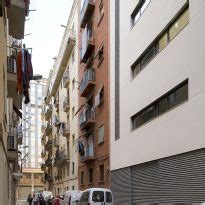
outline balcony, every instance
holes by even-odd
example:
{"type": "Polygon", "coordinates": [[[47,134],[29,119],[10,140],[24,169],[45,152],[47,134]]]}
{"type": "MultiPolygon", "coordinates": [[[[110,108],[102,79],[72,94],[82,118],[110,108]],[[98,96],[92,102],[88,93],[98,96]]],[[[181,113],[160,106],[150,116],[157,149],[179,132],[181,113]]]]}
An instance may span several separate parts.
{"type": "Polygon", "coordinates": [[[47,155],[45,151],[42,151],[41,154],[41,158],[43,158],[44,159],[47,155]]]}
{"type": "Polygon", "coordinates": [[[53,84],[51,90],[51,95],[54,96],[55,96],[56,93],[62,80],[63,75],[65,71],[66,66],[75,45],[76,37],[76,33],[74,30],[67,28],[65,31],[61,45],[59,51],[58,56],[55,63],[54,68],[57,72],[53,76],[53,84]]]}
{"type": "Polygon", "coordinates": [[[89,128],[89,127],[94,125],[95,123],[95,109],[92,107],[88,107],[84,108],[80,115],[79,122],[80,120],[80,127],[82,130],[85,129],[89,128]]]}
{"type": "Polygon", "coordinates": [[[13,125],[9,125],[9,133],[7,143],[7,151],[8,151],[7,153],[9,162],[17,162],[18,160],[18,147],[17,136],[18,138],[17,132],[17,128],[12,126],[13,125]]]}
{"type": "Polygon", "coordinates": [[[17,39],[13,38],[12,37],[11,47],[16,48],[22,48],[22,40],[17,39]]]}
{"type": "Polygon", "coordinates": [[[83,78],[80,85],[80,93],[81,97],[86,97],[88,94],[92,89],[95,85],[96,81],[95,83],[96,79],[95,81],[95,70],[93,69],[88,69],[83,77],[83,78]]]}
{"type": "Polygon", "coordinates": [[[89,20],[94,10],[95,6],[95,0],[81,0],[81,10],[80,15],[81,27],[84,28],[89,20]]]}
{"type": "Polygon", "coordinates": [[[53,119],[53,124],[56,128],[58,126],[60,122],[59,117],[60,116],[55,115],[53,119]]]}
{"type": "Polygon", "coordinates": [[[48,140],[48,141],[45,146],[45,150],[48,151],[52,148],[52,143],[53,145],[52,140],[48,140]]]}
{"type": "Polygon", "coordinates": [[[49,122],[47,122],[47,125],[45,131],[45,135],[48,136],[51,134],[52,130],[52,124],[51,126],[49,122]]]}
{"type": "Polygon", "coordinates": [[[79,154],[80,154],[80,160],[83,164],[84,163],[91,161],[95,159],[94,150],[94,148],[93,143],[87,143],[87,142],[83,145],[84,149],[82,150],[81,150],[79,154]]]}
{"type": "Polygon", "coordinates": [[[69,137],[70,133],[70,128],[69,123],[66,123],[62,122],[60,127],[60,131],[59,129],[61,135],[66,136],[64,137],[69,137]]]}
{"type": "Polygon", "coordinates": [[[52,161],[51,157],[47,157],[49,158],[45,161],[45,166],[48,167],[50,167],[52,165],[52,161]]]}
{"type": "Polygon", "coordinates": [[[47,122],[50,118],[52,114],[52,105],[50,105],[46,111],[45,116],[45,120],[47,120],[47,122]]]}
{"type": "Polygon", "coordinates": [[[42,171],[46,171],[46,165],[45,164],[41,164],[41,169],[42,171]]]}
{"type": "Polygon", "coordinates": [[[66,70],[63,76],[63,87],[66,88],[68,87],[70,78],[69,77],[69,72],[70,71],[66,70]]]}
{"type": "Polygon", "coordinates": [[[14,38],[21,39],[24,37],[24,33],[25,17],[28,13],[29,7],[29,1],[27,0],[10,0],[9,3],[7,11],[8,15],[9,23],[9,34],[13,36],[14,38]]]}
{"type": "Polygon", "coordinates": [[[12,57],[7,57],[7,75],[8,93],[8,97],[13,98],[13,101],[15,105],[18,109],[22,109],[22,96],[17,94],[16,90],[17,78],[17,72],[16,63],[16,59],[13,55],[12,57]]]}
{"type": "Polygon", "coordinates": [[[57,149],[54,162],[54,166],[59,167],[63,165],[69,161],[69,159],[68,155],[67,155],[65,150],[60,150],[62,151],[58,150],[57,149]]]}
{"type": "Polygon", "coordinates": [[[69,106],[70,108],[68,98],[66,97],[63,102],[63,110],[64,112],[68,112],[69,110],[69,106]]]}
{"type": "Polygon", "coordinates": [[[86,63],[88,59],[91,55],[95,47],[94,41],[92,33],[92,29],[87,27],[86,26],[82,34],[82,42],[81,57],[81,62],[86,63]]]}

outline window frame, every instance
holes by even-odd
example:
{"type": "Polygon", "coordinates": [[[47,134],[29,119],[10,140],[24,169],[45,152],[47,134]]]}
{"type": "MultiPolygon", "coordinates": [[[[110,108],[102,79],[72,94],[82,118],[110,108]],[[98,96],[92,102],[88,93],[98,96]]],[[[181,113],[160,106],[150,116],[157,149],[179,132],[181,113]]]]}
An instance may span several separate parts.
{"type": "Polygon", "coordinates": [[[100,164],[99,167],[99,183],[101,183],[105,181],[105,165],[104,164],[100,164]],[[101,172],[101,170],[103,170],[103,174],[103,178],[100,177],[102,177],[101,172]],[[101,169],[102,167],[103,169],[101,169]]]}
{"type": "Polygon", "coordinates": [[[145,124],[146,124],[158,117],[168,112],[184,103],[189,100],[189,80],[187,79],[185,80],[179,84],[162,96],[144,108],[137,113],[132,116],[131,117],[131,131],[134,131],[145,124]],[[158,106],[159,106],[159,102],[163,101],[162,100],[167,98],[167,102],[168,101],[168,97],[172,94],[175,93],[184,87],[186,86],[188,88],[185,90],[187,93],[187,98],[186,98],[181,101],[177,103],[172,107],[169,106],[169,101],[168,104],[168,108],[165,112],[161,113],[159,113],[158,106]],[[141,116],[144,112],[151,108],[152,107],[154,107],[155,112],[154,117],[143,123],[142,124],[141,116]],[[138,126],[134,125],[137,123],[135,123],[137,118],[139,118],[139,122],[138,126]]]}

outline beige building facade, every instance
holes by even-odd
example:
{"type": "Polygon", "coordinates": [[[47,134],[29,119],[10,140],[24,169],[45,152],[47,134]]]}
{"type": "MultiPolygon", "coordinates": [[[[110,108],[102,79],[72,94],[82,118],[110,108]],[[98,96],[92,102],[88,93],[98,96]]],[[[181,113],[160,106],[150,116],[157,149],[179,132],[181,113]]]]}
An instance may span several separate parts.
{"type": "Polygon", "coordinates": [[[45,94],[45,109],[42,114],[43,119],[47,124],[42,130],[42,142],[45,147],[42,153],[45,163],[42,164],[42,169],[45,173],[45,178],[44,176],[46,190],[50,190],[55,194],[63,194],[65,191],[70,190],[78,189],[77,173],[78,163],[78,157],[76,148],[76,144],[78,133],[78,120],[75,116],[75,112],[78,106],[78,68],[77,70],[78,62],[78,42],[76,34],[78,28],[77,1],[74,1],[62,41],[57,58],[55,59],[54,68],[50,73],[45,94]]]}
{"type": "Polygon", "coordinates": [[[21,123],[22,114],[21,114],[20,110],[22,106],[22,96],[19,96],[16,91],[17,74],[16,71],[16,62],[17,52],[21,44],[21,40],[24,35],[24,30],[25,16],[28,12],[29,2],[27,1],[13,0],[8,2],[4,1],[0,1],[0,180],[1,184],[0,201],[0,205],[15,205],[16,197],[16,187],[18,183],[19,179],[21,175],[21,161],[22,153],[18,151],[18,147],[22,144],[22,139],[23,137],[21,123]]]}

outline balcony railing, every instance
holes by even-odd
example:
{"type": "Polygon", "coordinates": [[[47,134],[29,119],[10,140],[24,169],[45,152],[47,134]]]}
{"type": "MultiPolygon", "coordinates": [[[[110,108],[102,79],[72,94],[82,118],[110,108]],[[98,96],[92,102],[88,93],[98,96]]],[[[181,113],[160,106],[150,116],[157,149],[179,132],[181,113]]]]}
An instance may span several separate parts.
{"type": "Polygon", "coordinates": [[[68,112],[69,110],[69,106],[70,108],[69,104],[70,105],[67,97],[66,97],[63,102],[63,110],[64,112],[68,112]]]}
{"type": "Polygon", "coordinates": [[[63,163],[66,163],[69,159],[68,155],[67,155],[65,150],[60,150],[62,151],[58,150],[57,149],[55,157],[54,164],[56,167],[63,165],[65,164],[63,163]]]}
{"type": "Polygon", "coordinates": [[[45,162],[46,167],[48,167],[52,165],[52,160],[49,156],[48,158],[45,162]]]}
{"type": "Polygon", "coordinates": [[[93,69],[88,69],[83,77],[83,78],[80,85],[80,93],[81,97],[86,97],[87,95],[91,90],[94,87],[95,83],[95,70],[93,69]]]}
{"type": "Polygon", "coordinates": [[[46,170],[46,166],[43,162],[43,164],[41,164],[41,170],[44,171],[46,170]]]}
{"type": "Polygon", "coordinates": [[[48,140],[48,141],[45,146],[45,150],[48,151],[52,148],[52,140],[48,140]]]}
{"type": "Polygon", "coordinates": [[[80,161],[84,163],[90,161],[94,160],[95,158],[94,152],[94,148],[93,143],[85,143],[84,145],[83,143],[84,150],[81,150],[80,153],[80,161]]]}
{"type": "Polygon", "coordinates": [[[45,114],[45,119],[48,121],[50,118],[52,114],[52,105],[50,105],[47,109],[46,113],[45,114]]]}
{"type": "Polygon", "coordinates": [[[85,28],[82,34],[82,42],[81,57],[81,61],[84,63],[86,63],[88,59],[91,55],[95,47],[92,31],[92,29],[88,27],[85,27],[85,28]]]}
{"type": "Polygon", "coordinates": [[[63,76],[63,84],[64,88],[67,88],[69,84],[69,79],[70,81],[69,76],[69,72],[70,71],[66,70],[63,76]]]}
{"type": "Polygon", "coordinates": [[[85,129],[91,126],[95,123],[95,109],[92,107],[88,107],[84,108],[80,115],[79,122],[80,120],[80,127],[81,129],[85,129]]]}
{"type": "Polygon", "coordinates": [[[81,0],[81,14],[80,12],[81,27],[83,27],[84,28],[92,15],[93,12],[95,7],[95,0],[81,0]]]}
{"type": "Polygon", "coordinates": [[[47,136],[51,134],[52,130],[52,124],[51,126],[50,122],[47,122],[46,128],[45,131],[45,135],[47,136]]]}
{"type": "Polygon", "coordinates": [[[17,39],[13,38],[12,39],[12,44],[11,42],[12,47],[17,48],[21,48],[22,46],[22,40],[17,39]]]}
{"type": "Polygon", "coordinates": [[[68,137],[70,134],[70,125],[71,124],[67,123],[62,122],[60,128],[59,132],[60,130],[60,134],[61,134],[66,137],[68,137]]]}
{"type": "Polygon", "coordinates": [[[16,59],[15,57],[7,57],[7,70],[8,72],[13,74],[17,74],[17,70],[16,59]]]}
{"type": "Polygon", "coordinates": [[[8,160],[11,162],[16,162],[18,160],[17,147],[18,143],[17,145],[17,128],[12,126],[9,126],[9,132],[7,145],[8,147],[8,151],[7,156],[8,154],[8,160]]]}
{"type": "Polygon", "coordinates": [[[58,126],[60,122],[59,117],[60,116],[55,115],[53,119],[53,124],[56,128],[58,126]]]}

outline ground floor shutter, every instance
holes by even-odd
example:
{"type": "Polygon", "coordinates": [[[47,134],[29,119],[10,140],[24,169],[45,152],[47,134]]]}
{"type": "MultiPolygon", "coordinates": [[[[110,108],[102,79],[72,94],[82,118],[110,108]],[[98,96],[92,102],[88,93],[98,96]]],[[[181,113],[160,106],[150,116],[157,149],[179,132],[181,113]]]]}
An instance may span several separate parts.
{"type": "Polygon", "coordinates": [[[29,187],[24,186],[20,186],[19,189],[19,199],[27,199],[28,195],[31,193],[31,187],[27,186],[29,187]]]}
{"type": "Polygon", "coordinates": [[[134,166],[117,170],[111,172],[111,188],[113,192],[115,204],[117,205],[122,204],[138,204],[142,203],[147,204],[174,204],[181,203],[188,204],[205,202],[205,149],[202,149],[194,151],[162,159],[134,166]]]}

